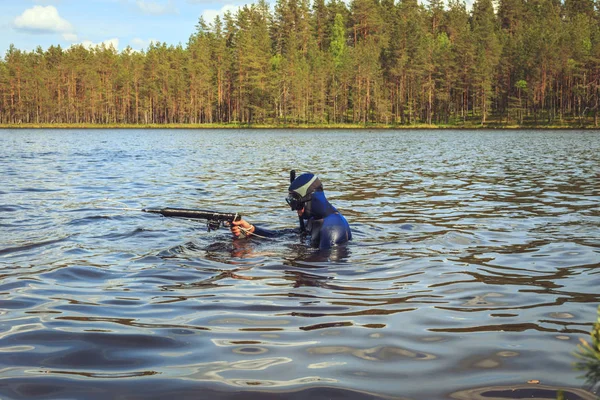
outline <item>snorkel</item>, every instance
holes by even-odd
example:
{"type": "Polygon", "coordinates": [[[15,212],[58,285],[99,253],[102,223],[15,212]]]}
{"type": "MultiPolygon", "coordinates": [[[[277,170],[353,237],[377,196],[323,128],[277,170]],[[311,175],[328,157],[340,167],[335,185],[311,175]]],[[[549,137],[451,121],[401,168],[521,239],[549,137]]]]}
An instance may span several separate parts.
{"type": "MultiPolygon", "coordinates": [[[[296,200],[292,194],[292,192],[290,192],[290,193],[286,199],[287,202],[290,206],[292,210],[298,210],[302,208],[296,208],[300,205],[296,203],[296,200]]],[[[306,229],[305,227],[304,220],[301,215],[298,217],[299,221],[300,231],[301,233],[305,233],[306,229]]],[[[296,178],[296,171],[291,169],[290,174],[290,185],[293,183],[296,178]]]]}

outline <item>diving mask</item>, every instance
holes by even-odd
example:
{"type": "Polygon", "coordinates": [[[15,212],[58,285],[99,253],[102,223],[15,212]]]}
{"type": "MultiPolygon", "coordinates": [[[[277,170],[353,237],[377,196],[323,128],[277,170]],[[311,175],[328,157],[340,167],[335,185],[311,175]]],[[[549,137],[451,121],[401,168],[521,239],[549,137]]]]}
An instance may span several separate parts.
{"type": "Polygon", "coordinates": [[[301,198],[298,194],[294,193],[290,193],[286,198],[287,205],[288,204],[291,208],[291,210],[301,210],[304,206],[305,202],[309,200],[310,199],[301,198]]]}

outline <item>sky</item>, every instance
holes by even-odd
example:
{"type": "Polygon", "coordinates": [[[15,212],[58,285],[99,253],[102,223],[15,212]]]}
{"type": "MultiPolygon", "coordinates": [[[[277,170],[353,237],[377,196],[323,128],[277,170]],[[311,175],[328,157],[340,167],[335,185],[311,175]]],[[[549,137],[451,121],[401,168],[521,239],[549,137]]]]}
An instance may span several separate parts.
{"type": "MultiPolygon", "coordinates": [[[[0,57],[4,56],[12,43],[18,50],[33,51],[40,45],[44,50],[53,45],[61,45],[64,49],[76,44],[82,44],[86,46],[95,46],[101,43],[111,44],[120,52],[128,46],[135,50],[145,49],[153,41],[165,42],[170,45],[185,44],[193,33],[201,15],[208,22],[213,22],[215,15],[220,15],[227,10],[234,12],[241,5],[254,3],[254,0],[0,0],[0,57]]],[[[468,5],[474,0],[467,0],[468,5]]]]}

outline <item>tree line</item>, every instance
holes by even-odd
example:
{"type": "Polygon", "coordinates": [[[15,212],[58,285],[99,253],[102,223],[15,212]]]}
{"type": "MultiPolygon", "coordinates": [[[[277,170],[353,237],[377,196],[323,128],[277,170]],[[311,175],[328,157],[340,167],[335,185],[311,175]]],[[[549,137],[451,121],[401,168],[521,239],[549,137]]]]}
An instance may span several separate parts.
{"type": "Polygon", "coordinates": [[[430,0],[424,5],[415,0],[353,0],[349,5],[340,0],[278,0],[273,7],[262,0],[207,23],[201,17],[195,31],[184,46],[153,43],[144,51],[119,50],[102,45],[90,49],[79,44],[65,49],[57,46],[26,52],[11,46],[0,63],[0,124],[34,123],[141,124],[189,123],[302,124],[374,123],[391,124],[459,124],[468,121],[520,124],[526,121],[545,125],[567,120],[597,124],[600,81],[600,0],[476,0],[470,10],[462,0],[430,0]]]}

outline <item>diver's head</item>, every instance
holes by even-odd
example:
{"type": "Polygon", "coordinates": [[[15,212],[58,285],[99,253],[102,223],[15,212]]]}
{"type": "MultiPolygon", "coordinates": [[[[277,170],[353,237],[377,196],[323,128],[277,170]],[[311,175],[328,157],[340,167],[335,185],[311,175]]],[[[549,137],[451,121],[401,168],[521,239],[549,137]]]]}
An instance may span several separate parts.
{"type": "Polygon", "coordinates": [[[306,173],[297,177],[290,185],[288,189],[289,193],[286,199],[292,210],[298,211],[304,209],[304,213],[303,217],[306,219],[310,217],[310,205],[313,193],[323,191],[323,187],[320,181],[316,175],[310,173],[306,173]]]}

